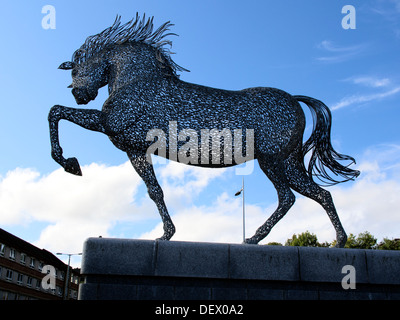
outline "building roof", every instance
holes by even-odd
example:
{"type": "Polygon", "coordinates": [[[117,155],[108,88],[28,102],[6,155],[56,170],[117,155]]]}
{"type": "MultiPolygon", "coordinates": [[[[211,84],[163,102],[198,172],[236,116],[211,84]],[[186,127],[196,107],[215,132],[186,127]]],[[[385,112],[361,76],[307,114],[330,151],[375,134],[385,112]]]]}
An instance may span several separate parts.
{"type": "Polygon", "coordinates": [[[0,242],[17,250],[35,258],[60,269],[66,268],[65,262],[63,262],[50,252],[44,249],[41,249],[22,239],[0,228],[0,242]]]}

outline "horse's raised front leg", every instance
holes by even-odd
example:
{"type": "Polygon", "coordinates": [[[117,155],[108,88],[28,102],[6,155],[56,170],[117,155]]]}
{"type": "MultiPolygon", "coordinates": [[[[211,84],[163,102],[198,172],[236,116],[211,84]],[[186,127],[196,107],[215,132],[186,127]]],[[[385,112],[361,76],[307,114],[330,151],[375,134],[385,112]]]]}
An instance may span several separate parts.
{"type": "Polygon", "coordinates": [[[146,155],[139,155],[132,154],[128,152],[128,156],[132,164],[136,171],[143,180],[147,187],[149,196],[156,204],[162,220],[164,233],[162,237],[157,240],[168,240],[172,237],[175,232],[175,227],[168,213],[164,200],[163,192],[156,178],[153,167],[147,160],[146,155]]]}
{"type": "Polygon", "coordinates": [[[50,129],[51,152],[53,159],[63,167],[69,173],[77,175],[82,175],[82,173],[77,159],[73,157],[66,159],[63,156],[63,151],[59,143],[58,122],[63,119],[74,123],[86,129],[105,133],[104,120],[104,113],[100,111],[92,109],[79,109],[66,107],[58,105],[54,105],[50,110],[48,118],[50,129]]]}

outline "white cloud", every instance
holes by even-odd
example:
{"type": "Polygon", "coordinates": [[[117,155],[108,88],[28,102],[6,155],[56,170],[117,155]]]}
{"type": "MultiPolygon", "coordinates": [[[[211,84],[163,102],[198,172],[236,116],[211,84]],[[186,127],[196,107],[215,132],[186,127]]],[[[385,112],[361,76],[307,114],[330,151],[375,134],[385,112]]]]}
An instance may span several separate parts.
{"type": "Polygon", "coordinates": [[[346,61],[360,54],[367,48],[367,44],[362,44],[347,46],[339,46],[328,40],[325,40],[317,44],[317,48],[324,52],[328,53],[329,55],[316,58],[319,61],[324,62],[328,62],[333,63],[346,61]]]}
{"type": "Polygon", "coordinates": [[[346,46],[341,46],[335,45],[332,41],[326,40],[323,41],[317,45],[317,48],[325,50],[331,52],[353,52],[358,50],[362,47],[364,46],[360,45],[355,45],[344,47],[346,46]]]}
{"type": "Polygon", "coordinates": [[[363,86],[368,88],[368,93],[360,94],[353,95],[345,97],[338,102],[332,105],[331,109],[332,111],[340,109],[351,105],[369,102],[371,101],[383,99],[397,94],[400,90],[400,86],[395,86],[389,78],[382,78],[374,76],[355,76],[344,79],[343,81],[350,82],[354,84],[363,86]],[[369,92],[371,88],[381,88],[385,90],[380,92],[372,93],[369,92]]]}
{"type": "Polygon", "coordinates": [[[16,169],[7,173],[5,177],[0,180],[0,219],[3,225],[28,224],[32,221],[46,222],[50,225],[43,231],[37,244],[50,250],[59,250],[68,247],[77,250],[85,239],[90,236],[106,235],[108,229],[114,221],[121,219],[139,219],[143,216],[133,203],[139,185],[141,181],[128,162],[119,166],[109,167],[103,165],[93,164],[83,167],[83,177],[78,177],[65,173],[62,169],[58,169],[46,176],[41,176],[39,172],[32,169],[16,169]]]}
{"type": "MultiPolygon", "coordinates": [[[[241,222],[241,203],[239,199],[231,199],[225,192],[216,199],[214,203],[208,205],[200,206],[191,205],[190,207],[183,208],[173,215],[173,220],[177,230],[172,240],[195,241],[220,242],[240,242],[242,229],[241,222]]],[[[160,223],[152,230],[143,234],[140,238],[149,239],[153,239],[162,235],[162,224],[160,223]]]]}
{"type": "Polygon", "coordinates": [[[400,92],[400,86],[391,89],[383,92],[371,94],[366,94],[354,95],[346,97],[342,99],[331,107],[332,111],[336,110],[352,105],[357,104],[364,103],[385,98],[392,96],[400,92]]]}
{"type": "MultiPolygon", "coordinates": [[[[10,225],[22,225],[29,226],[30,222],[39,221],[48,224],[41,232],[40,237],[34,244],[40,247],[54,252],[63,251],[81,251],[83,240],[93,236],[112,236],[113,227],[119,223],[141,221],[149,219],[159,219],[157,208],[147,195],[147,191],[142,181],[129,162],[116,166],[99,165],[95,163],[82,167],[83,176],[79,177],[68,174],[61,168],[45,176],[33,169],[25,169],[17,168],[7,173],[5,177],[0,177],[0,219],[3,227],[10,225]]],[[[155,170],[162,185],[167,205],[173,211],[191,204],[192,200],[207,186],[211,180],[222,175],[225,171],[191,167],[172,162],[155,170]]]]}
{"type": "Polygon", "coordinates": [[[364,85],[364,86],[376,88],[389,86],[391,82],[391,80],[387,78],[380,78],[372,76],[358,76],[356,77],[351,77],[344,80],[345,81],[351,82],[355,84],[364,85]]]}
{"type": "MultiPolygon", "coordinates": [[[[332,194],[339,216],[347,233],[359,234],[361,232],[368,231],[380,240],[384,237],[395,238],[400,238],[399,226],[400,224],[400,216],[398,209],[400,206],[400,197],[398,197],[400,190],[400,166],[400,145],[392,144],[382,144],[369,147],[360,158],[357,169],[361,171],[360,177],[355,181],[336,186],[328,189],[332,194]]],[[[293,216],[304,215],[312,219],[310,224],[318,238],[324,241],[331,241],[335,236],[333,229],[327,217],[323,217],[325,213],[318,207],[308,201],[308,199],[303,198],[298,201],[293,209],[293,216]],[[317,227],[314,227],[315,222],[317,227]]]]}
{"type": "MultiPolygon", "coordinates": [[[[400,223],[400,216],[397,211],[400,206],[400,199],[398,195],[400,191],[400,181],[394,178],[400,176],[400,145],[380,145],[369,148],[363,156],[358,167],[363,174],[354,182],[350,182],[330,188],[339,216],[347,233],[358,234],[365,231],[369,231],[381,241],[384,237],[395,238],[399,237],[398,227],[400,223]]],[[[242,229],[241,200],[223,193],[217,199],[214,203],[198,206],[194,205],[177,211],[172,218],[178,230],[172,240],[242,243],[242,229]]],[[[307,230],[317,235],[320,242],[326,241],[330,242],[335,239],[335,231],[325,211],[315,202],[307,198],[298,196],[295,204],[265,239],[260,243],[266,243],[275,241],[283,243],[294,234],[300,233],[307,230]]],[[[256,229],[265,222],[275,209],[276,203],[265,207],[246,203],[246,237],[252,236],[256,229]]],[[[141,238],[153,239],[162,235],[162,227],[161,223],[151,231],[142,234],[141,238]]]]}
{"type": "MultiPolygon", "coordinates": [[[[160,221],[155,205],[148,197],[144,185],[128,162],[118,166],[109,167],[104,165],[93,164],[83,167],[83,177],[72,176],[59,169],[45,176],[32,169],[15,169],[0,179],[0,217],[3,226],[41,221],[47,223],[35,245],[51,251],[80,252],[84,240],[89,237],[105,236],[119,236],[118,225],[128,224],[133,226],[137,223],[149,220],[160,221]]],[[[213,181],[218,180],[228,183],[234,171],[196,168],[171,162],[162,167],[156,168],[156,172],[163,187],[166,202],[177,230],[172,240],[242,243],[242,203],[240,198],[226,193],[221,189],[213,195],[207,192],[209,203],[204,201],[202,192],[209,191],[213,181]]],[[[397,211],[400,206],[400,181],[400,144],[377,145],[368,149],[358,162],[361,175],[356,181],[336,186],[330,189],[336,205],[339,216],[347,232],[357,234],[367,230],[380,240],[384,237],[399,237],[400,216],[397,211]]],[[[262,243],[277,241],[283,243],[295,233],[300,233],[308,230],[318,236],[319,241],[332,241],[335,237],[334,229],[324,210],[312,200],[298,196],[295,204],[288,213],[275,227],[262,243]]],[[[264,205],[246,203],[246,237],[252,236],[256,229],[263,224],[276,208],[276,202],[264,205]]],[[[156,227],[142,232],[139,238],[154,239],[162,235],[162,226],[160,222],[156,227]]]]}
{"type": "Polygon", "coordinates": [[[189,204],[209,185],[210,181],[216,178],[223,177],[227,169],[200,168],[182,164],[172,161],[168,161],[167,165],[163,166],[158,171],[156,167],[157,178],[164,191],[164,196],[169,208],[173,209],[180,208],[189,204]]]}

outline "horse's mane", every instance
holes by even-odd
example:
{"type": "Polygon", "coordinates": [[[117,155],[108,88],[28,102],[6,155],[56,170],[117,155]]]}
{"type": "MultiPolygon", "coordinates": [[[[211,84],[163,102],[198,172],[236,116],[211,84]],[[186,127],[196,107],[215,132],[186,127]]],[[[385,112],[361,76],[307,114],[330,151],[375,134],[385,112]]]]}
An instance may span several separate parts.
{"type": "Polygon", "coordinates": [[[158,29],[153,32],[153,17],[145,19],[145,13],[141,19],[136,12],[136,18],[126,23],[121,25],[121,18],[118,14],[112,26],[97,34],[88,37],[80,48],[73,53],[72,61],[78,64],[82,63],[91,57],[102,51],[105,47],[113,45],[118,45],[130,42],[141,42],[150,45],[156,49],[156,56],[162,67],[170,70],[173,75],[177,76],[176,71],[189,71],[184,68],[176,64],[170,57],[171,52],[164,47],[167,45],[172,46],[172,41],[163,39],[170,35],[177,35],[173,33],[166,33],[172,25],[169,21],[161,25],[158,29]]]}

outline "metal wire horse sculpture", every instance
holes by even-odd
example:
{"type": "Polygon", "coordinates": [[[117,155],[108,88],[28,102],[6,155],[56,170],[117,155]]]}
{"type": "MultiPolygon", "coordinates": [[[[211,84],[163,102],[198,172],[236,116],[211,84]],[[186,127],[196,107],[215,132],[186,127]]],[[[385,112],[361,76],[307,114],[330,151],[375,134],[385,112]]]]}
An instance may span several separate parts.
{"type": "MultiPolygon", "coordinates": [[[[168,21],[153,32],[153,18],[147,19],[137,16],[123,25],[118,15],[112,26],[98,34],[88,37],[83,45],[73,53],[72,61],[63,62],[58,68],[72,71],[72,92],[78,104],[86,104],[96,98],[98,89],[108,84],[109,96],[101,110],[72,108],[56,105],[51,108],[48,116],[50,128],[51,150],[52,157],[70,174],[82,175],[77,158],[64,158],[58,135],[58,122],[63,119],[70,121],[84,128],[106,134],[116,147],[126,152],[133,166],[147,186],[149,196],[156,204],[163,222],[164,233],[160,239],[169,240],[176,231],[164,202],[163,192],[157,181],[151,161],[148,161],[147,153],[154,140],[148,139],[147,133],[156,127],[166,133],[171,123],[175,124],[177,130],[189,129],[198,135],[205,129],[215,128],[222,130],[252,129],[254,133],[252,149],[254,159],[258,160],[260,168],[272,182],[277,191],[279,202],[276,210],[251,238],[246,239],[244,243],[255,244],[265,238],[274,226],[287,212],[296,200],[291,189],[318,202],[326,211],[335,229],[338,247],[344,247],[347,237],[338,216],[330,193],[313,181],[313,176],[330,184],[351,180],[358,176],[359,172],[339,163],[340,159],[355,162],[352,157],[340,154],[333,149],[330,141],[331,113],[321,101],[305,96],[293,96],[281,90],[264,87],[251,88],[238,91],[222,90],[185,82],[179,79],[177,72],[187,70],[174,63],[166,46],[172,43],[164,38],[172,34],[167,32],[172,25],[168,21]],[[307,104],[313,115],[314,127],[310,138],[303,144],[302,140],[305,126],[305,117],[299,102],[307,104]],[[312,152],[307,171],[304,164],[304,157],[307,152],[312,152]]],[[[230,140],[220,139],[221,148],[208,150],[203,143],[199,148],[186,149],[192,157],[188,164],[209,167],[224,167],[238,164],[234,161],[228,161],[221,155],[230,140]],[[202,162],[202,151],[209,152],[209,156],[220,161],[202,162]]],[[[172,155],[173,142],[171,137],[157,137],[159,141],[163,138],[166,146],[166,152],[157,154],[163,156],[172,155]]],[[[180,145],[188,141],[180,139],[180,145]]]]}

